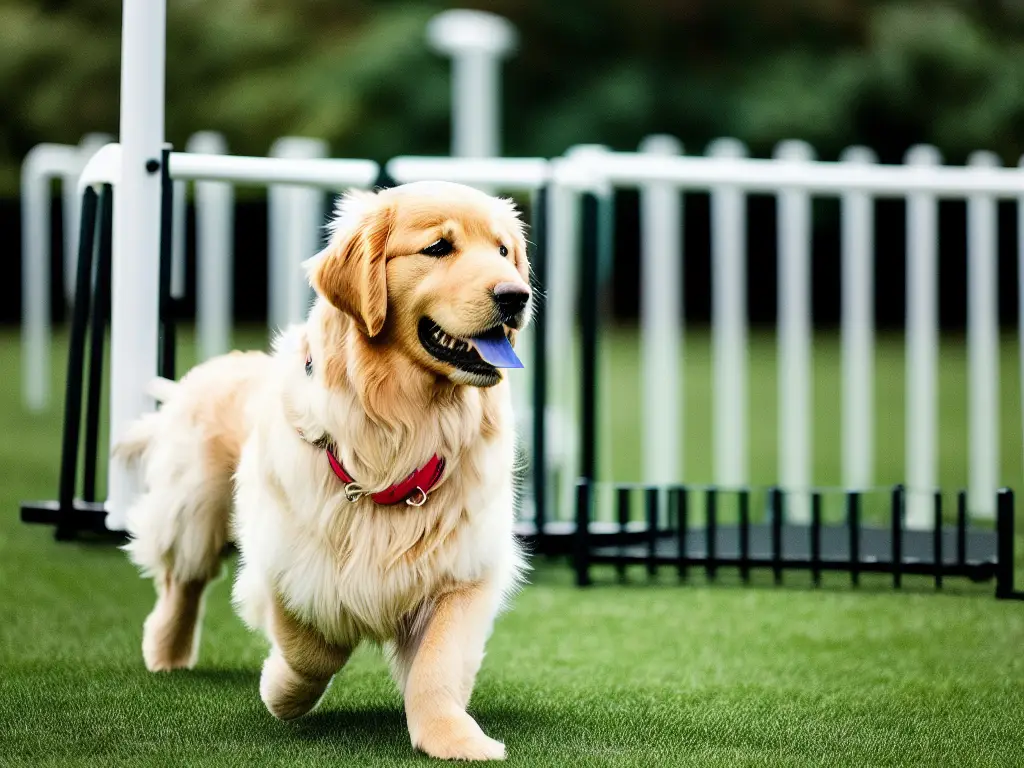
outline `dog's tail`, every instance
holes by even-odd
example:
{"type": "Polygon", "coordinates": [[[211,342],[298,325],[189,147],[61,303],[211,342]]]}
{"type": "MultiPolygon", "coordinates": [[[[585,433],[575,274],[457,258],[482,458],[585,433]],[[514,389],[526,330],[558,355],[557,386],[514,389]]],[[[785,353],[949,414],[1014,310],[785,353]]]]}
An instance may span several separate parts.
{"type": "Polygon", "coordinates": [[[146,393],[155,399],[158,403],[167,403],[174,395],[180,386],[178,382],[162,377],[155,377],[149,383],[146,388],[146,393]]]}
{"type": "MultiPolygon", "coordinates": [[[[132,423],[121,438],[116,443],[113,448],[113,455],[128,463],[134,462],[141,458],[149,446],[155,439],[160,427],[161,413],[158,411],[145,414],[132,423]]],[[[177,382],[161,377],[156,377],[148,383],[145,392],[160,403],[166,403],[173,397],[180,386],[177,382]]]]}

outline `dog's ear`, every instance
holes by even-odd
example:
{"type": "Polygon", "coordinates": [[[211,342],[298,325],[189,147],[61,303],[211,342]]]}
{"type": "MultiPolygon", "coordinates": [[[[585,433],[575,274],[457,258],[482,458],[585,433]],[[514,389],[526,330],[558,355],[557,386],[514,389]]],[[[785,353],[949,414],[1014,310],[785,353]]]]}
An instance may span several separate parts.
{"type": "Polygon", "coordinates": [[[383,327],[387,313],[386,249],[394,218],[394,208],[379,203],[374,195],[364,194],[358,197],[348,196],[339,207],[340,217],[330,243],[320,254],[310,260],[309,269],[310,281],[314,289],[335,307],[354,318],[369,337],[377,336],[383,327]],[[361,210],[352,211],[355,202],[361,210]]]}

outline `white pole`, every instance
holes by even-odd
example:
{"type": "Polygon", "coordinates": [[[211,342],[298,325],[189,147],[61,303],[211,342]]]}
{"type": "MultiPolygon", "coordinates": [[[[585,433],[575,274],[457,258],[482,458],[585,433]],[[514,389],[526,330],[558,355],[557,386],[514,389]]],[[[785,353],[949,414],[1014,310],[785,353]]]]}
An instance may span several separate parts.
{"type": "MultiPolygon", "coordinates": [[[[791,522],[802,523],[810,519],[808,490],[811,484],[812,345],[810,291],[810,197],[805,190],[783,189],[779,194],[778,225],[778,324],[779,328],[778,351],[780,488],[791,491],[787,498],[786,517],[791,522]]],[[[813,151],[808,144],[798,141],[785,141],[776,148],[775,157],[783,163],[805,163],[813,160],[813,151]]]]}
{"type": "MultiPolygon", "coordinates": [[[[736,186],[716,185],[711,190],[712,304],[713,370],[714,411],[713,415],[714,483],[723,487],[737,487],[749,483],[748,425],[748,336],[746,254],[746,207],[744,194],[736,186]]],[[[745,146],[736,139],[724,138],[712,142],[705,154],[723,160],[742,158],[747,155],[745,146]]]]}
{"type": "MultiPolygon", "coordinates": [[[[269,210],[268,215],[269,270],[268,279],[268,324],[272,333],[292,323],[304,321],[313,295],[301,269],[301,262],[315,254],[321,246],[325,213],[324,192],[318,188],[290,185],[275,185],[268,189],[269,210]]],[[[320,139],[304,137],[282,137],[274,142],[270,151],[271,157],[297,159],[310,159],[327,157],[329,151],[327,143],[320,139]]]]}
{"type": "MultiPolygon", "coordinates": [[[[677,481],[682,477],[683,452],[680,437],[683,432],[680,417],[684,393],[680,370],[683,338],[682,285],[682,195],[672,184],[652,183],[642,187],[640,195],[641,265],[640,317],[642,354],[640,371],[642,400],[641,405],[643,430],[642,449],[643,482],[650,484],[665,484],[677,481]]],[[[639,148],[641,153],[668,156],[681,154],[683,146],[676,138],[666,135],[652,135],[642,141],[639,148]]]]}
{"type": "MultiPolygon", "coordinates": [[[[225,353],[230,349],[233,302],[232,282],[234,201],[233,187],[226,182],[198,181],[194,185],[195,207],[197,283],[196,294],[196,320],[200,361],[225,353]]],[[[204,130],[191,136],[186,148],[189,153],[212,155],[227,153],[227,144],[222,134],[204,130]]]]}
{"type": "Polygon", "coordinates": [[[578,470],[578,431],[576,387],[578,382],[577,347],[574,338],[577,305],[576,300],[579,233],[579,198],[575,191],[563,185],[551,185],[548,198],[547,240],[548,276],[546,291],[547,331],[547,365],[550,399],[547,417],[548,472],[560,478],[552,519],[561,511],[563,519],[572,519],[576,477],[578,470]]]}
{"type": "MultiPolygon", "coordinates": [[[[130,423],[155,406],[151,398],[145,394],[145,388],[157,370],[160,227],[161,219],[161,174],[159,165],[163,146],[166,0],[124,0],[121,70],[120,139],[122,158],[121,178],[115,197],[113,232],[110,433],[112,443],[119,440],[130,423]]],[[[121,460],[110,457],[106,528],[117,531],[125,529],[125,514],[138,492],[138,478],[121,460]]]]}
{"type": "MultiPolygon", "coordinates": [[[[1018,213],[1018,334],[1021,401],[1022,436],[1024,434],[1024,195],[1017,199],[1018,213]]],[[[1024,156],[1018,161],[1018,169],[1024,169],[1024,156]]]]}
{"type": "Polygon", "coordinates": [[[66,302],[69,307],[73,304],[76,280],[76,271],[80,222],[81,198],[78,188],[78,178],[82,169],[91,158],[101,147],[110,142],[112,137],[102,133],[88,133],[83,136],[78,146],[77,158],[74,167],[68,168],[62,173],[63,229],[64,251],[64,285],[66,302]]]}
{"type": "MultiPolygon", "coordinates": [[[[874,482],[874,360],[875,334],[874,307],[874,228],[873,201],[867,193],[855,190],[843,193],[841,200],[842,245],[841,250],[842,290],[841,309],[842,380],[842,485],[848,489],[868,489],[874,482]]],[[[850,147],[841,156],[842,162],[858,165],[872,164],[877,161],[874,153],[866,147],[850,147]]]]}
{"type": "MultiPolygon", "coordinates": [[[[920,529],[930,527],[933,520],[932,496],[937,485],[937,387],[938,329],[937,306],[937,204],[935,196],[927,192],[916,192],[908,196],[907,217],[907,276],[906,429],[907,527],[920,529]]],[[[940,152],[932,146],[918,145],[906,152],[905,163],[909,166],[926,168],[941,164],[940,152]]]]}
{"type": "MultiPolygon", "coordinates": [[[[968,203],[968,324],[967,332],[969,369],[969,507],[973,515],[984,518],[994,518],[1000,466],[999,441],[999,323],[998,315],[997,216],[996,201],[992,196],[979,194],[970,196],[968,203]]],[[[999,158],[992,152],[974,152],[967,161],[970,166],[991,168],[1000,166],[999,158]]]]}
{"type": "Polygon", "coordinates": [[[41,161],[46,150],[44,145],[30,151],[22,166],[21,185],[22,247],[22,391],[24,404],[30,411],[39,412],[47,407],[50,396],[51,325],[50,276],[51,268],[50,213],[50,177],[42,173],[41,161]]]}
{"type": "Polygon", "coordinates": [[[435,51],[452,58],[452,155],[467,157],[491,157],[500,155],[500,62],[516,47],[517,35],[514,26],[501,16],[476,10],[452,9],[435,16],[427,25],[427,41],[435,51]]]}

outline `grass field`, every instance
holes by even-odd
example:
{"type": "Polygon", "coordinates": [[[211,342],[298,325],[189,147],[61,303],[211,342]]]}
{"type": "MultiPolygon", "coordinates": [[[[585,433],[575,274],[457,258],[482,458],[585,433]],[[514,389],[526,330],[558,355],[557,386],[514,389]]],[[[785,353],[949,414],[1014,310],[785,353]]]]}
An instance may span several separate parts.
{"type": "MultiPolygon", "coordinates": [[[[718,584],[675,585],[668,576],[653,584],[618,585],[603,571],[597,588],[576,590],[561,565],[538,563],[529,585],[496,627],[471,708],[487,732],[506,742],[513,765],[721,765],[726,766],[1022,765],[1024,756],[1024,604],[994,601],[990,586],[953,585],[941,595],[916,582],[899,595],[872,579],[855,592],[837,578],[816,591],[794,576],[786,587],[738,587],[727,577],[718,584]]],[[[210,592],[200,663],[195,671],[156,676],[144,672],[139,651],[140,628],[154,595],[118,551],[107,544],[53,542],[50,530],[24,526],[16,520],[19,500],[54,496],[59,455],[60,408],[38,418],[19,408],[16,335],[0,334],[0,365],[8,374],[0,384],[0,572],[0,765],[427,765],[408,745],[399,698],[377,653],[362,648],[338,678],[316,714],[293,724],[277,723],[257,698],[258,671],[267,648],[231,614],[227,577],[210,592]]],[[[698,336],[690,340],[686,385],[692,432],[687,443],[687,464],[696,474],[710,470],[697,426],[708,419],[708,359],[698,336]]],[[[1020,446],[1015,357],[1005,348],[1003,481],[1019,488],[1020,446]]],[[[882,419],[893,429],[880,434],[879,480],[897,480],[902,463],[902,406],[895,394],[882,419]]],[[[945,483],[961,484],[965,420],[954,412],[943,419],[942,477],[945,483]]],[[[773,351],[763,338],[751,350],[757,388],[751,399],[774,413],[773,351]]],[[[636,472],[637,440],[628,407],[615,418],[615,475],[636,472]]],[[[755,471],[770,481],[775,465],[773,418],[755,418],[752,439],[755,471]]],[[[826,414],[816,428],[820,447],[818,471],[825,482],[838,468],[835,425],[826,414]]],[[[900,393],[900,353],[893,340],[883,340],[879,352],[879,389],[900,393]]],[[[827,406],[835,381],[833,340],[819,343],[816,395],[827,406]]],[[[963,349],[951,344],[943,369],[942,394],[963,392],[963,349]]],[[[628,338],[614,339],[616,387],[632,392],[628,338]]]]}

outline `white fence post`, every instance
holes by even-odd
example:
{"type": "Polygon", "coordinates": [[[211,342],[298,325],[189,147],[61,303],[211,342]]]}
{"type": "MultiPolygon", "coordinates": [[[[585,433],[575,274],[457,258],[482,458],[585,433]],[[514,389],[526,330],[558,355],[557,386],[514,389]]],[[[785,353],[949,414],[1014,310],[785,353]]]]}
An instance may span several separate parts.
{"type": "MultiPolygon", "coordinates": [[[[1019,356],[1020,384],[1021,418],[1022,434],[1024,434],[1024,195],[1017,197],[1018,239],[1018,334],[1019,356]]],[[[1024,173],[1024,155],[1017,163],[1021,173],[1024,173]]]]}
{"type": "MultiPolygon", "coordinates": [[[[210,181],[201,181],[194,184],[196,240],[196,321],[200,361],[229,351],[231,344],[231,332],[233,308],[233,283],[232,279],[233,253],[234,191],[229,183],[210,181]]],[[[194,134],[188,142],[187,151],[198,154],[227,154],[227,146],[224,137],[218,133],[206,131],[194,134]]]]}
{"type": "MultiPolygon", "coordinates": [[[[640,192],[641,260],[641,278],[640,313],[642,356],[640,381],[643,440],[642,445],[643,481],[648,484],[665,484],[678,481],[683,470],[682,422],[683,380],[680,375],[683,338],[683,295],[682,196],[675,185],[661,182],[644,185],[640,192]]],[[[675,137],[655,134],[644,139],[639,148],[641,153],[670,156],[681,154],[683,147],[675,137]]]]}
{"type": "Polygon", "coordinates": [[[78,187],[78,179],[84,167],[107,137],[102,134],[87,134],[77,147],[45,143],[33,147],[23,160],[21,172],[22,266],[22,396],[24,407],[37,413],[48,406],[50,399],[51,355],[51,268],[52,248],[51,235],[52,213],[51,180],[59,177],[62,185],[64,252],[62,268],[65,300],[70,307],[74,298],[81,202],[78,187]]]}
{"type": "MultiPolygon", "coordinates": [[[[173,181],[172,258],[170,296],[179,299],[185,297],[187,276],[186,271],[187,229],[187,181],[173,181]]],[[[200,131],[191,136],[185,146],[185,151],[197,154],[225,154],[227,150],[225,140],[220,133],[209,131],[200,131]]],[[[197,204],[196,211],[196,227],[199,228],[198,220],[201,214],[197,204]]],[[[198,244],[197,246],[197,270],[198,266],[198,244]]]]}
{"type": "Polygon", "coordinates": [[[549,407],[547,417],[548,473],[559,473],[560,483],[556,491],[554,512],[562,511],[566,520],[572,518],[579,458],[577,408],[578,359],[575,339],[578,280],[577,276],[579,237],[579,197],[575,190],[560,184],[553,184],[550,189],[548,199],[547,239],[548,283],[546,287],[547,333],[547,365],[549,384],[549,407]]]}
{"type": "MultiPolygon", "coordinates": [[[[907,278],[906,425],[907,527],[919,529],[930,527],[933,519],[933,494],[937,484],[937,451],[936,447],[938,400],[938,326],[937,303],[938,267],[937,256],[937,202],[935,193],[916,192],[908,196],[907,211],[907,278]]],[[[910,148],[904,160],[908,166],[924,169],[942,164],[938,150],[931,146],[921,145],[910,148]]]]}
{"type": "Polygon", "coordinates": [[[436,52],[452,57],[451,85],[452,113],[452,155],[466,157],[492,157],[500,154],[500,61],[514,50],[517,40],[516,28],[503,17],[482,11],[455,9],[443,12],[431,19],[427,27],[427,41],[436,52]]]}
{"type": "MultiPolygon", "coordinates": [[[[810,415],[812,411],[812,357],[810,244],[811,202],[807,190],[784,188],[778,194],[778,333],[779,439],[780,488],[792,491],[786,501],[786,520],[800,524],[810,519],[808,490],[811,484],[812,435],[810,415]]],[[[814,159],[813,149],[802,141],[785,141],[776,148],[775,158],[784,163],[806,163],[814,159]]]]}
{"type": "MultiPolygon", "coordinates": [[[[975,194],[968,199],[968,324],[967,331],[969,375],[969,508],[974,516],[991,519],[995,517],[996,493],[999,485],[1000,465],[999,436],[999,326],[997,236],[998,227],[996,201],[992,195],[975,194]]],[[[982,151],[971,154],[967,164],[974,167],[993,168],[1002,165],[995,153],[982,151]]]]}
{"type": "MultiPolygon", "coordinates": [[[[323,191],[315,188],[290,185],[274,185],[268,189],[268,233],[269,255],[268,286],[268,324],[272,333],[288,324],[305,320],[313,294],[301,269],[301,262],[315,254],[321,248],[326,214],[323,191]]],[[[323,140],[304,137],[282,137],[274,142],[269,153],[271,157],[298,159],[322,158],[328,156],[328,144],[323,140]]]]}
{"type": "Polygon", "coordinates": [[[43,174],[46,157],[51,151],[64,152],[71,148],[56,149],[56,145],[40,145],[30,150],[23,163],[21,177],[22,251],[22,395],[25,406],[31,411],[39,412],[46,408],[50,399],[51,353],[51,311],[50,282],[51,262],[50,213],[51,205],[49,176],[43,174]]]}
{"type": "MultiPolygon", "coordinates": [[[[714,403],[713,407],[714,481],[716,485],[734,488],[749,483],[748,417],[748,334],[746,251],[746,205],[744,193],[733,185],[717,185],[711,188],[712,308],[713,375],[714,403]]],[[[705,152],[708,156],[722,159],[746,157],[745,145],[735,139],[723,138],[711,143],[705,152]]]]}
{"type": "MultiPolygon", "coordinates": [[[[864,191],[850,190],[841,196],[841,297],[842,395],[842,485],[848,489],[868,489],[874,484],[874,387],[875,322],[874,315],[874,224],[873,199],[864,191]]],[[[855,165],[867,165],[877,162],[875,154],[867,147],[850,147],[841,155],[841,161],[855,165]]]]}
{"type": "MultiPolygon", "coordinates": [[[[161,154],[163,147],[166,2],[162,0],[124,0],[120,105],[121,178],[114,200],[112,274],[110,437],[112,443],[120,439],[129,424],[156,405],[144,390],[157,371],[157,355],[161,186],[161,154]]],[[[138,492],[138,477],[121,459],[110,457],[106,528],[115,531],[125,530],[125,514],[138,492]]]]}

